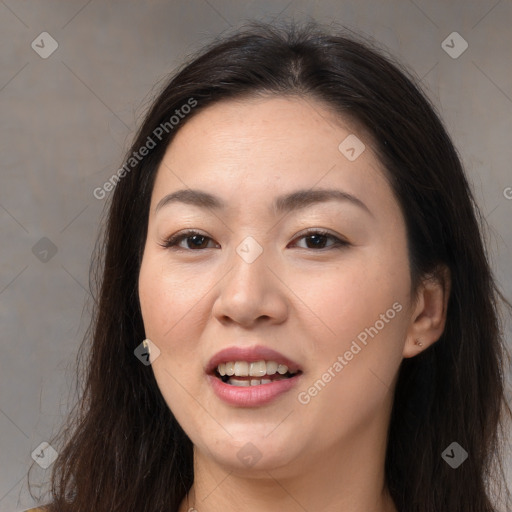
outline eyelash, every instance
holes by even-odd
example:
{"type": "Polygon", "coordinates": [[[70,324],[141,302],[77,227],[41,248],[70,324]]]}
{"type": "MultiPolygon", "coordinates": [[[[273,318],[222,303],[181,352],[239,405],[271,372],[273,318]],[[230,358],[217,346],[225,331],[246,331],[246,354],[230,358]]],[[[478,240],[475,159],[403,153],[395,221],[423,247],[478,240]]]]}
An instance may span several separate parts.
{"type": "MultiPolygon", "coordinates": [[[[211,238],[195,230],[187,230],[180,233],[178,233],[164,240],[161,246],[167,249],[191,251],[194,252],[199,251],[204,249],[192,249],[177,247],[177,246],[181,241],[196,235],[211,240],[211,238]]],[[[314,235],[318,235],[332,239],[335,242],[329,247],[320,249],[316,252],[321,252],[330,249],[340,249],[351,245],[350,243],[331,234],[330,232],[320,229],[311,228],[311,229],[299,236],[298,239],[306,238],[314,235]]]]}

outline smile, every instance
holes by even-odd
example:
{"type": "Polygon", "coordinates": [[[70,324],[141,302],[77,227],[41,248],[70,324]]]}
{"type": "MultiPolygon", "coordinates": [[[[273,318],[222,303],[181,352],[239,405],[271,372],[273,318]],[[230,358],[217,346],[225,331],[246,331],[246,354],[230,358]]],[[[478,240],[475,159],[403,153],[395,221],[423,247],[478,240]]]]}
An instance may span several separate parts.
{"type": "Polygon", "coordinates": [[[291,372],[287,366],[274,361],[269,361],[261,360],[256,362],[240,361],[231,361],[219,364],[216,370],[215,375],[225,383],[233,386],[244,387],[264,385],[281,380],[288,379],[299,373],[299,370],[291,372]]]}

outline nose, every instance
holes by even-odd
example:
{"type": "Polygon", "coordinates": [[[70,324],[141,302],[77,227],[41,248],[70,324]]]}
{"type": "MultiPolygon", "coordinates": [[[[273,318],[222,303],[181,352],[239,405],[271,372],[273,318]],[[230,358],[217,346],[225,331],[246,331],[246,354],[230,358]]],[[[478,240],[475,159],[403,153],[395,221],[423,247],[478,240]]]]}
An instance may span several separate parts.
{"type": "Polygon", "coordinates": [[[271,324],[280,324],[287,318],[289,306],[286,293],[287,287],[279,277],[279,272],[275,269],[264,251],[254,260],[246,259],[235,251],[230,261],[231,267],[219,284],[219,292],[212,309],[213,317],[223,324],[235,323],[247,328],[252,327],[258,323],[265,322],[271,324]]]}

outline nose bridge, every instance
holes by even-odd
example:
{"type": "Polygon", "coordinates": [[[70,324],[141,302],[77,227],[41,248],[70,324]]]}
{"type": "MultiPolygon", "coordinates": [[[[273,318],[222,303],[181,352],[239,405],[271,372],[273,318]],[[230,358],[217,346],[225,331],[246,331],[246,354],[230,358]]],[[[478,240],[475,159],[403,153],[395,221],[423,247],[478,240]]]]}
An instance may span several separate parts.
{"type": "Polygon", "coordinates": [[[218,297],[214,306],[214,314],[218,316],[229,317],[233,320],[240,323],[250,323],[263,316],[269,317],[281,321],[287,310],[286,299],[278,281],[273,274],[270,250],[264,247],[255,237],[249,235],[242,239],[236,247],[229,262],[230,270],[222,281],[218,297]]]}
{"type": "Polygon", "coordinates": [[[270,251],[268,247],[264,248],[262,237],[258,237],[261,243],[257,240],[255,236],[249,235],[244,237],[236,247],[231,259],[232,270],[233,274],[231,280],[235,286],[237,293],[249,293],[253,298],[257,294],[261,293],[264,287],[268,285],[266,277],[268,273],[269,255],[270,251]],[[247,288],[253,287],[252,291],[247,288]]]}

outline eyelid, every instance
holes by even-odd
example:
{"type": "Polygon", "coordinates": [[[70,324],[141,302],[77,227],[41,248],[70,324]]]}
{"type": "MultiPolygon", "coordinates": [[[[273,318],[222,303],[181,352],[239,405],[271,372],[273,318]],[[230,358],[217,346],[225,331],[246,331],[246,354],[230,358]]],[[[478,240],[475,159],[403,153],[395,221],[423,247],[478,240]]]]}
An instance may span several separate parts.
{"type": "MultiPolygon", "coordinates": [[[[352,245],[346,238],[341,235],[335,234],[329,230],[322,228],[316,228],[312,227],[300,232],[293,238],[292,242],[315,234],[329,238],[335,241],[331,246],[326,248],[314,249],[305,248],[305,250],[317,252],[323,252],[330,249],[345,247],[352,245]]],[[[171,249],[179,251],[194,252],[199,252],[205,249],[197,249],[197,250],[179,247],[177,244],[188,238],[197,235],[213,241],[213,238],[197,229],[190,228],[178,232],[167,238],[161,243],[158,244],[167,249],[171,249]]]]}
{"type": "Polygon", "coordinates": [[[300,239],[306,238],[313,235],[319,235],[327,238],[333,240],[333,242],[330,246],[323,248],[318,249],[310,248],[298,248],[311,252],[315,252],[322,253],[334,249],[340,249],[348,247],[352,245],[346,238],[341,235],[335,234],[329,230],[322,228],[308,228],[305,230],[300,232],[296,235],[292,241],[293,242],[300,239]]]}
{"type": "Polygon", "coordinates": [[[206,234],[196,229],[189,228],[178,232],[164,239],[159,245],[167,249],[181,250],[189,252],[194,252],[193,250],[177,247],[178,243],[187,238],[197,235],[201,236],[207,239],[214,240],[206,234]]]}

